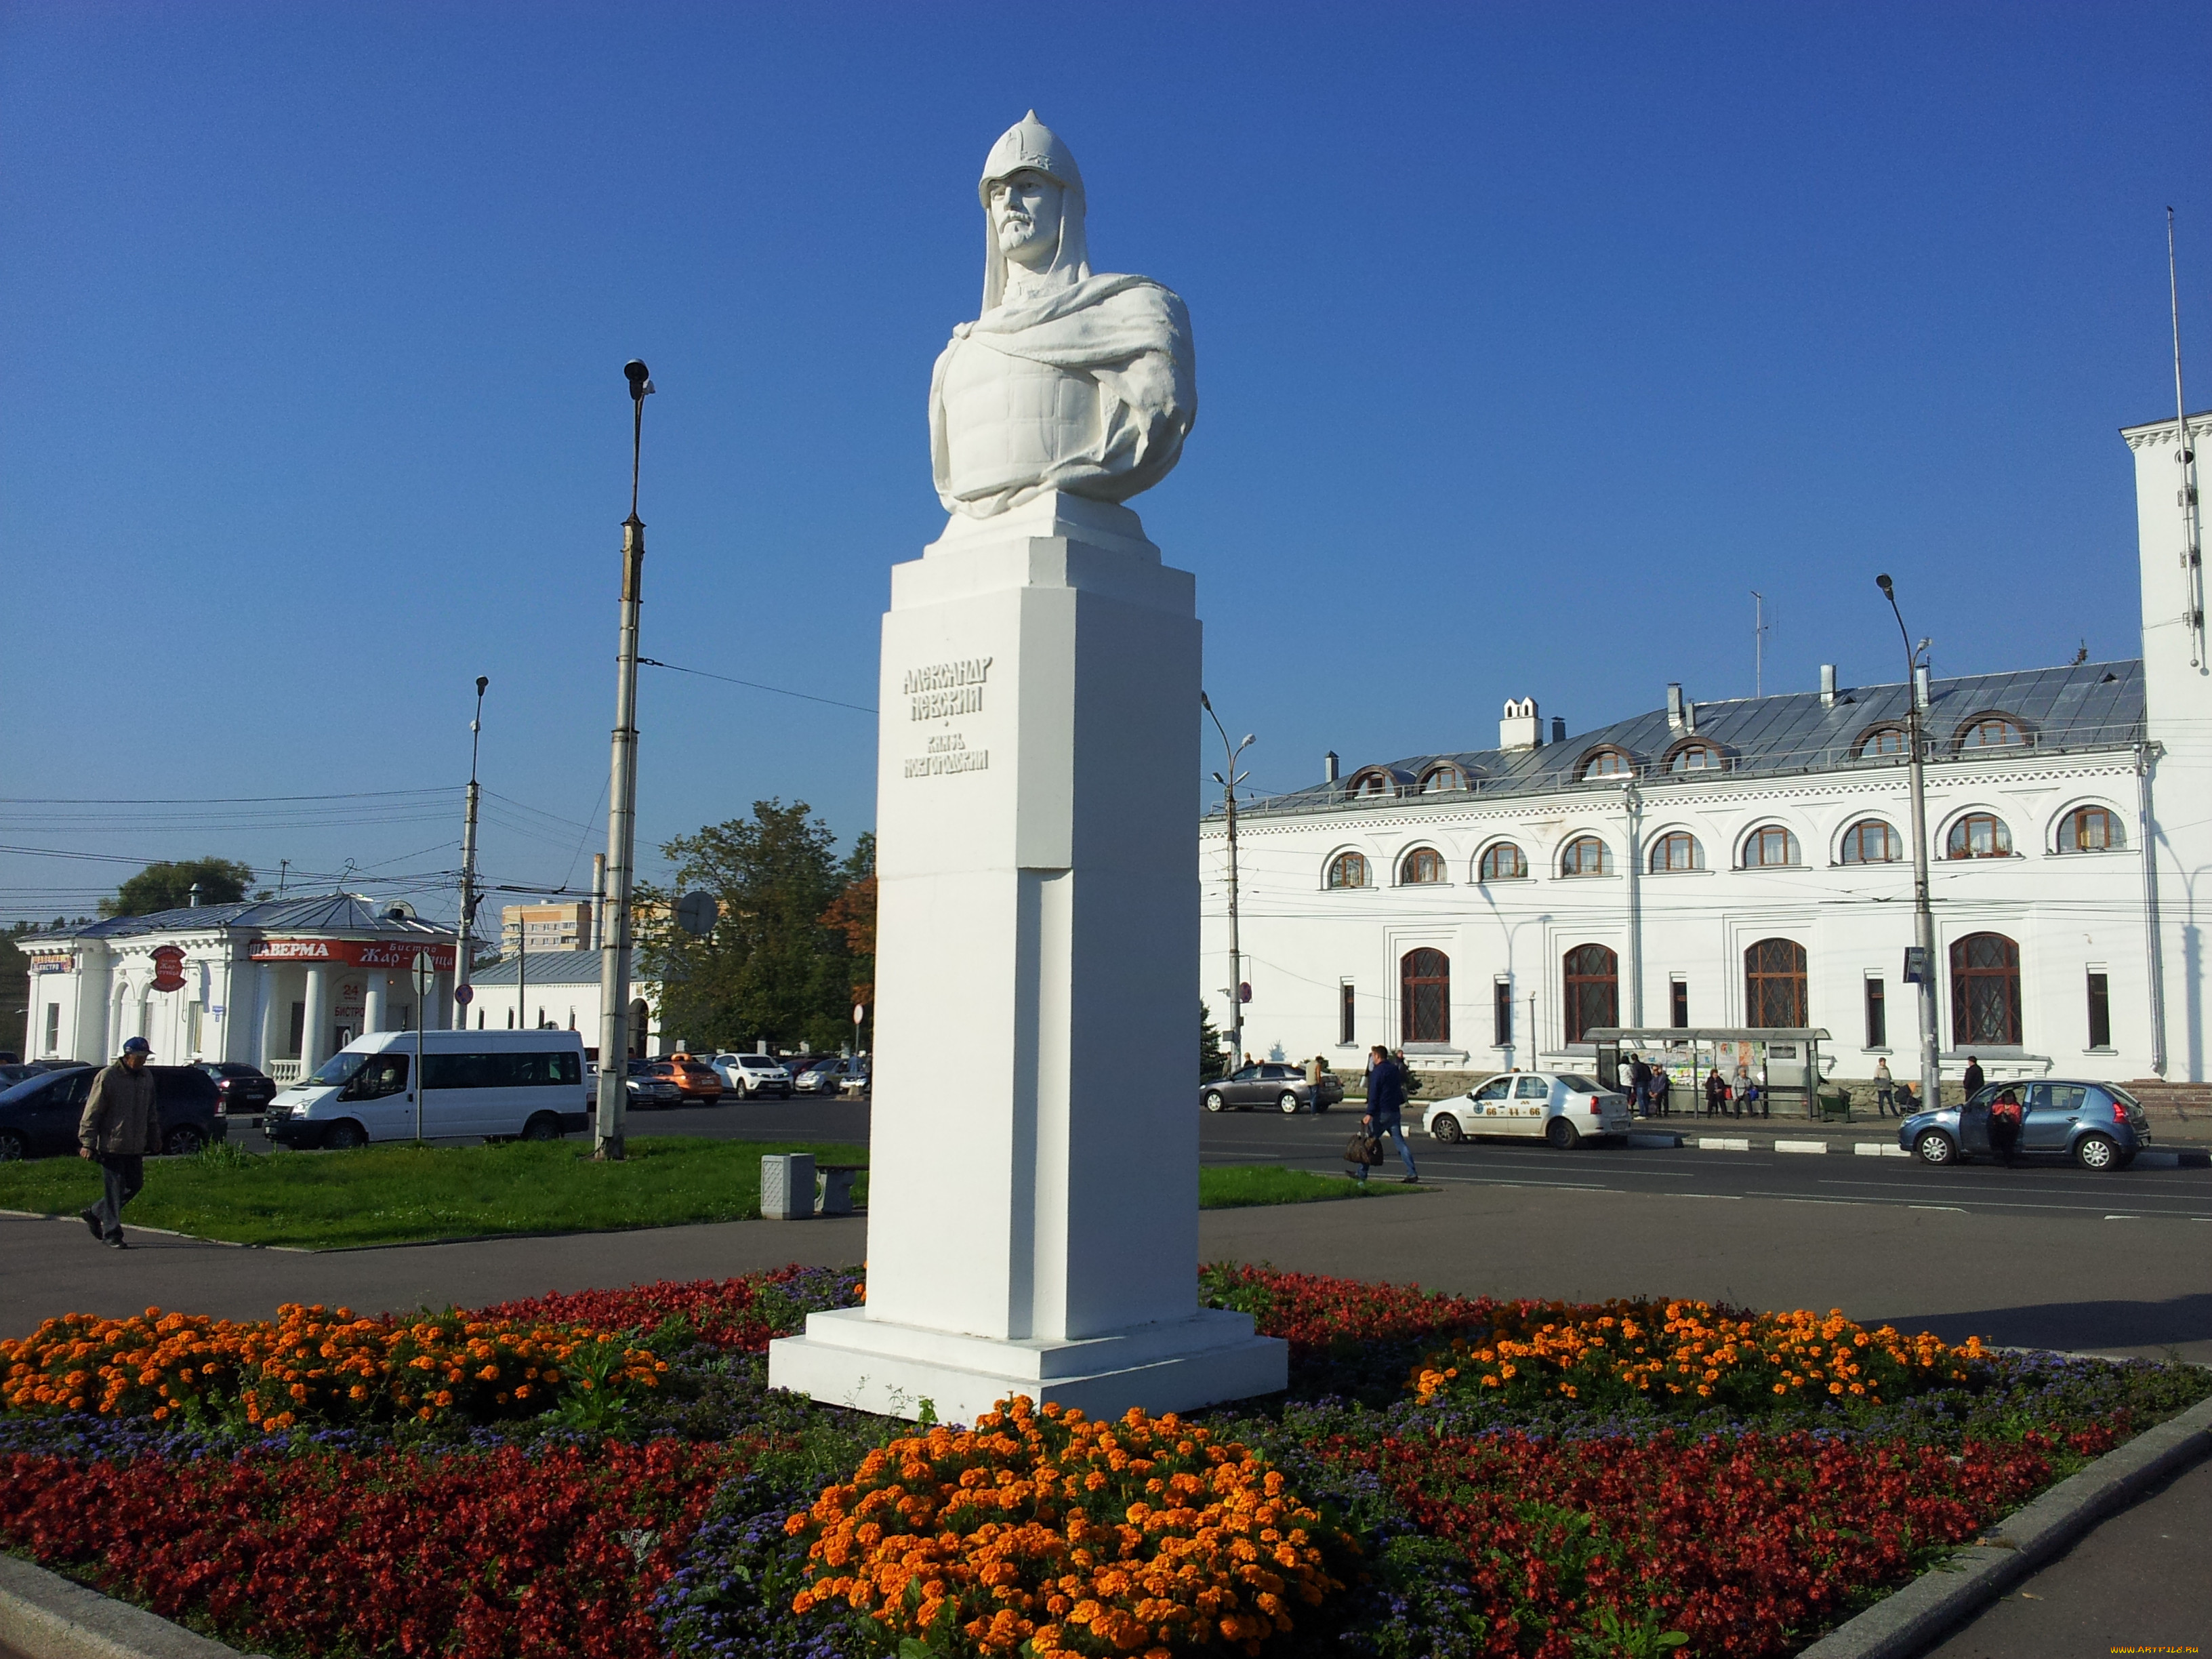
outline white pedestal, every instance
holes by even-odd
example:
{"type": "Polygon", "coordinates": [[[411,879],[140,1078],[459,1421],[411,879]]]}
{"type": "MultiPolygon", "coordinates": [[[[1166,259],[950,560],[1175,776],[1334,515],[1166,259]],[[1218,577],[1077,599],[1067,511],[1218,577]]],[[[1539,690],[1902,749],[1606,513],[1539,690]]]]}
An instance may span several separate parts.
{"type": "Polygon", "coordinates": [[[878,824],[878,934],[867,1307],[811,1317],[805,1334],[771,1345],[770,1382],[830,1401],[912,1417],[926,1397],[945,1421],[968,1421],[1013,1392],[1103,1413],[1189,1408],[1284,1387],[1286,1346],[1254,1336],[1247,1317],[1197,1308],[1197,1121],[1193,1073],[1197,985],[1197,873],[1189,832],[1198,757],[1200,641],[1191,575],[1164,567],[1133,511],[1054,494],[990,521],[955,520],[921,560],[896,567],[884,630],[878,824]]]}

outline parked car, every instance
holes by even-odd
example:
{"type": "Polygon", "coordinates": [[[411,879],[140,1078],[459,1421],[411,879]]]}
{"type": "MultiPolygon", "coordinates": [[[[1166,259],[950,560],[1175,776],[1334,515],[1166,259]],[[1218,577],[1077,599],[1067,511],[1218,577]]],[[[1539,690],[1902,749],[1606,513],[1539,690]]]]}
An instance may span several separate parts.
{"type": "MultiPolygon", "coordinates": [[[[411,1139],[419,1129],[424,1137],[550,1139],[589,1126],[580,1038],[574,1030],[465,1030],[372,1033],[353,1040],[309,1078],[280,1091],[264,1114],[264,1132],[279,1146],[351,1148],[374,1141],[411,1139]],[[412,1069],[417,1041],[422,1044],[422,1088],[418,1100],[412,1069]]],[[[212,1096],[213,1081],[194,1072],[212,1096]]]]}
{"type": "Polygon", "coordinates": [[[203,1062],[197,1067],[215,1081],[219,1098],[219,1110],[225,1116],[259,1115],[277,1091],[276,1081],[253,1066],[235,1062],[203,1062]]]}
{"type": "Polygon", "coordinates": [[[1616,1139],[1629,1133],[1632,1116],[1627,1097],[1577,1073],[1509,1073],[1492,1078],[1464,1095],[1434,1103],[1426,1109],[1424,1123],[1432,1139],[1449,1145],[1473,1136],[1506,1136],[1543,1139],[1554,1148],[1569,1151],[1587,1139],[1616,1139]]]}
{"type": "MultiPolygon", "coordinates": [[[[0,1091],[0,1162],[42,1156],[73,1155],[77,1149],[77,1127],[96,1073],[94,1067],[80,1066],[38,1073],[0,1091]]],[[[217,1097],[213,1082],[194,1067],[155,1066],[155,1098],[164,1152],[185,1155],[227,1135],[227,1123],[216,1111],[217,1097]]]]}
{"type": "Polygon", "coordinates": [[[2144,1108],[2128,1091],[2111,1084],[2067,1079],[1988,1085],[1961,1106],[1916,1112],[1899,1122],[1899,1144],[1926,1164],[1938,1166],[1994,1156],[1989,1133],[1989,1108],[2002,1093],[2010,1092],[2020,1103],[2023,1113],[2017,1156],[2035,1158],[2069,1158],[2083,1170],[2100,1172],[2127,1168],[2153,1139],[2144,1108]]]}
{"type": "Polygon", "coordinates": [[[682,1103],[682,1093],[674,1082],[661,1074],[655,1061],[635,1058],[627,1062],[625,1075],[626,1106],[628,1110],[670,1109],[682,1103]]]}
{"type": "Polygon", "coordinates": [[[856,1080],[865,1088],[868,1066],[865,1060],[850,1057],[826,1057],[797,1075],[793,1085],[796,1091],[826,1098],[839,1095],[848,1080],[856,1080]]]}
{"type": "Polygon", "coordinates": [[[775,1057],[757,1054],[724,1053],[714,1056],[711,1065],[730,1091],[745,1098],[753,1098],[765,1093],[788,1098],[793,1091],[791,1073],[775,1057]]]}
{"type": "Polygon", "coordinates": [[[724,1090],[722,1079],[710,1066],[688,1055],[675,1055],[653,1062],[657,1074],[675,1085],[683,1103],[710,1105],[720,1103],[724,1090]]]}
{"type": "Polygon", "coordinates": [[[44,1069],[35,1065],[25,1065],[18,1063],[0,1063],[0,1089],[5,1089],[32,1077],[44,1074],[44,1069]]]}
{"type": "Polygon", "coordinates": [[[1201,1103],[1206,1111],[1245,1110],[1267,1104],[1289,1115],[1304,1109],[1322,1114],[1344,1099],[1343,1081],[1333,1072],[1324,1073],[1318,1091],[1309,1083],[1304,1068],[1286,1063],[1264,1062],[1244,1066],[1224,1079],[1201,1086],[1201,1103]]]}

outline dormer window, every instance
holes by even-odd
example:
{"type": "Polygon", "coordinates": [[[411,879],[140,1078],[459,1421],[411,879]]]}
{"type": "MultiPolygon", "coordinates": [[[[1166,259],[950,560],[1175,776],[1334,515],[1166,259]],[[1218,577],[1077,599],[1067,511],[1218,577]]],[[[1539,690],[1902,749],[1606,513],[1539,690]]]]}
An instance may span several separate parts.
{"type": "Polygon", "coordinates": [[[1880,727],[1867,733],[1861,742],[1856,752],[1859,758],[1869,759],[1905,757],[1909,751],[1908,732],[1905,727],[1893,726],[1880,727]]]}
{"type": "Polygon", "coordinates": [[[1387,773],[1380,769],[1370,769],[1357,775],[1352,781],[1349,793],[1357,797],[1381,797],[1392,793],[1391,781],[1387,773]]]}
{"type": "Polygon", "coordinates": [[[2018,746],[2026,744],[2025,733],[2014,722],[2000,715],[1984,715],[1970,721],[1959,735],[1956,746],[1962,752],[2018,746]]]}
{"type": "Polygon", "coordinates": [[[1723,760],[1719,751],[1708,744],[1696,742],[1680,748],[1669,760],[1668,769],[1670,774],[1683,775],[1717,771],[1723,769],[1723,760]]]}
{"type": "Polygon", "coordinates": [[[1634,767],[1627,756],[1616,750],[1601,750],[1584,761],[1580,775],[1583,781],[1624,779],[1633,775],[1634,767]]]}
{"type": "Polygon", "coordinates": [[[1443,763],[1430,769],[1420,780],[1419,793],[1430,794],[1466,791],[1469,787],[1465,773],[1456,764],[1443,763]]]}

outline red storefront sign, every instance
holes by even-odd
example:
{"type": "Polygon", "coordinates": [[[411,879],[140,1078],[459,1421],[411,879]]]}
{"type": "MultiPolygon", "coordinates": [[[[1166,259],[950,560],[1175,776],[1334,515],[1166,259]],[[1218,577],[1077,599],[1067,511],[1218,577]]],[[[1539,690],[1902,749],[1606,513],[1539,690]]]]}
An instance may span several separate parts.
{"type": "Polygon", "coordinates": [[[185,983],[184,973],[185,951],[173,945],[155,947],[150,953],[155,972],[150,984],[153,990],[165,992],[182,989],[185,983]]]}
{"type": "Polygon", "coordinates": [[[451,971],[454,964],[454,946],[409,940],[349,940],[308,939],[274,939],[257,943],[251,954],[252,961],[329,963],[370,968],[400,969],[410,968],[417,951],[428,952],[439,971],[451,971]]]}

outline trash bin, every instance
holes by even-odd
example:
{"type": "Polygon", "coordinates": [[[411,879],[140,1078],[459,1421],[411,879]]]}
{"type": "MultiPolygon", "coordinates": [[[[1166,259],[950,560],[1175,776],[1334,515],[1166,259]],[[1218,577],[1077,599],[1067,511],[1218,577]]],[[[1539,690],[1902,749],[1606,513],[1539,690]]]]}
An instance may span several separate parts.
{"type": "Polygon", "coordinates": [[[811,1153],[765,1155],[762,1158],[761,1212],[764,1218],[785,1220],[811,1218],[814,1213],[817,1183],[814,1156],[811,1153]]]}

